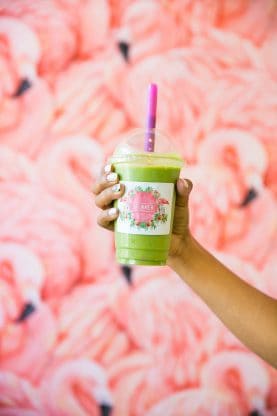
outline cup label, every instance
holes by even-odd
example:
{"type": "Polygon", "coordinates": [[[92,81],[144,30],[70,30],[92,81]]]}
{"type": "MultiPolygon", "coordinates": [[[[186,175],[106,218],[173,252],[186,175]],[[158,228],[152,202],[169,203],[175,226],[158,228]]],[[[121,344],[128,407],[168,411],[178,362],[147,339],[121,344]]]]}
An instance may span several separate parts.
{"type": "Polygon", "coordinates": [[[122,233],[152,235],[166,235],[170,233],[172,204],[174,188],[174,184],[170,183],[135,182],[126,181],[121,181],[125,186],[125,193],[118,201],[119,216],[116,222],[116,230],[122,233]]]}

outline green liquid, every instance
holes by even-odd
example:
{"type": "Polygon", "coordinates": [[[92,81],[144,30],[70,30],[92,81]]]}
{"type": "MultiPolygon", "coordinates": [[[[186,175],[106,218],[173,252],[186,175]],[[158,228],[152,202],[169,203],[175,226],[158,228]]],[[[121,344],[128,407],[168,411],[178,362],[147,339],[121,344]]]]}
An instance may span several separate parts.
{"type": "MultiPolygon", "coordinates": [[[[122,233],[118,232],[115,223],[115,234],[116,256],[117,261],[122,264],[151,265],[165,265],[167,259],[170,242],[174,212],[175,202],[175,189],[174,191],[172,205],[170,232],[168,235],[141,235],[122,233]]],[[[115,170],[118,174],[120,180],[127,181],[142,182],[171,183],[175,184],[179,176],[180,171],[180,167],[172,166],[143,166],[134,164],[122,163],[115,163],[115,170]]]]}

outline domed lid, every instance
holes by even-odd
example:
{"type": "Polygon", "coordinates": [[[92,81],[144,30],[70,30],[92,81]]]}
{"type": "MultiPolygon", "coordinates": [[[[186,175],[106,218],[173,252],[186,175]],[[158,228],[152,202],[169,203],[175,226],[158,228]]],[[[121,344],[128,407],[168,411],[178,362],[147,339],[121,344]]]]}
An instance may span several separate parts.
{"type": "Polygon", "coordinates": [[[125,163],[134,162],[132,163],[161,165],[162,164],[179,167],[183,167],[183,161],[180,155],[178,154],[168,136],[156,129],[152,132],[155,134],[155,152],[148,152],[144,150],[145,129],[135,129],[126,134],[116,148],[111,159],[111,163],[125,163]]]}

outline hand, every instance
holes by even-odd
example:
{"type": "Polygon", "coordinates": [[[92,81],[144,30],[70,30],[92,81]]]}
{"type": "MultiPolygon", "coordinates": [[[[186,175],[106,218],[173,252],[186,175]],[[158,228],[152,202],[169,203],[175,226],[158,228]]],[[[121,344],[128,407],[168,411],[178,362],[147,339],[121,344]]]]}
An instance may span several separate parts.
{"type": "Polygon", "coordinates": [[[187,179],[179,178],[177,182],[176,191],[176,201],[175,206],[173,226],[171,240],[170,244],[169,253],[168,264],[173,259],[180,256],[184,259],[184,253],[188,252],[187,248],[189,244],[191,239],[191,235],[189,229],[189,207],[188,209],[189,195],[193,186],[191,181],[187,179]]]}
{"type": "MultiPolygon", "coordinates": [[[[92,190],[95,196],[95,204],[102,210],[98,217],[97,221],[99,225],[107,229],[112,230],[114,229],[114,221],[119,215],[118,209],[112,206],[113,201],[121,197],[124,193],[124,185],[119,183],[118,175],[113,171],[113,167],[110,165],[106,165],[103,169],[99,178],[93,185],[92,190]]],[[[169,252],[169,257],[174,258],[183,255],[190,240],[188,200],[192,187],[192,183],[187,179],[179,178],[177,182],[177,188],[175,209],[172,235],[169,252]]]]}
{"type": "Polygon", "coordinates": [[[92,185],[92,191],[95,196],[95,202],[96,206],[102,210],[98,216],[97,221],[98,225],[109,230],[114,231],[114,221],[118,216],[119,213],[117,208],[113,207],[113,201],[120,198],[124,193],[124,185],[119,183],[119,179],[117,174],[113,170],[112,165],[106,165],[102,170],[100,176],[96,182],[92,185]]]}

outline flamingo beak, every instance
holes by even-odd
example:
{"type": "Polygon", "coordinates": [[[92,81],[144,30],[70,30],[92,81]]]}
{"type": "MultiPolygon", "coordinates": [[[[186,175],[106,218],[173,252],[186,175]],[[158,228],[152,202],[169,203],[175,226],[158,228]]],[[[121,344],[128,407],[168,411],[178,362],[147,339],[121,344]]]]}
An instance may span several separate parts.
{"type": "Polygon", "coordinates": [[[36,311],[36,307],[30,302],[27,302],[23,307],[23,308],[19,316],[16,320],[16,323],[20,323],[26,320],[32,313],[36,311]]]}
{"type": "Polygon", "coordinates": [[[29,78],[23,78],[20,82],[16,91],[13,96],[15,98],[17,98],[23,95],[26,91],[32,87],[32,83],[27,79],[29,78]]]}
{"type": "Polygon", "coordinates": [[[121,41],[120,42],[119,40],[118,45],[119,50],[123,57],[126,62],[129,62],[129,56],[130,46],[127,42],[121,41]]]}
{"type": "Polygon", "coordinates": [[[241,204],[241,207],[245,207],[250,203],[256,198],[257,198],[259,194],[258,193],[255,188],[252,187],[251,189],[250,187],[244,198],[241,204]]]}
{"type": "Polygon", "coordinates": [[[263,416],[261,412],[257,410],[253,410],[249,412],[249,416],[263,416]]]}
{"type": "Polygon", "coordinates": [[[124,276],[129,286],[130,285],[131,287],[132,283],[132,268],[130,266],[124,265],[120,267],[122,268],[121,269],[124,276]]]}
{"type": "Polygon", "coordinates": [[[112,406],[108,404],[101,404],[100,407],[100,415],[103,416],[112,416],[112,406]]]}

